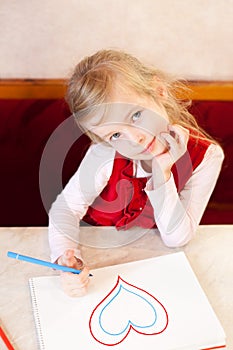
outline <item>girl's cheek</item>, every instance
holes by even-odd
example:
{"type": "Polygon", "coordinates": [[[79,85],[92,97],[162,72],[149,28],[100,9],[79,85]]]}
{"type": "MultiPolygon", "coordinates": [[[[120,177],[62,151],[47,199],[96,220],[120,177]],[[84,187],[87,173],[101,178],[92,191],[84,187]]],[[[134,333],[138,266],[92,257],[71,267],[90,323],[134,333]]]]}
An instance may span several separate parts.
{"type": "Polygon", "coordinates": [[[169,124],[167,120],[165,118],[161,117],[159,118],[157,118],[156,129],[156,135],[154,136],[158,136],[161,132],[167,132],[168,128],[168,124],[169,124]]]}
{"type": "Polygon", "coordinates": [[[153,152],[155,156],[162,154],[163,154],[163,153],[168,151],[168,148],[166,144],[165,145],[165,141],[164,143],[157,138],[156,140],[155,149],[154,147],[154,152],[153,152]]]}
{"type": "Polygon", "coordinates": [[[120,141],[112,142],[111,145],[116,151],[125,156],[129,156],[129,158],[131,154],[132,156],[132,153],[135,153],[135,151],[133,147],[132,148],[132,143],[126,140],[118,140],[120,141]]]}
{"type": "Polygon", "coordinates": [[[168,125],[169,123],[167,119],[163,116],[153,111],[147,111],[144,119],[144,123],[143,128],[147,130],[148,132],[149,133],[155,136],[159,135],[160,133],[168,130],[168,125]]]}
{"type": "Polygon", "coordinates": [[[119,141],[110,141],[109,143],[112,148],[119,152],[121,152],[123,149],[122,143],[119,141]]]}

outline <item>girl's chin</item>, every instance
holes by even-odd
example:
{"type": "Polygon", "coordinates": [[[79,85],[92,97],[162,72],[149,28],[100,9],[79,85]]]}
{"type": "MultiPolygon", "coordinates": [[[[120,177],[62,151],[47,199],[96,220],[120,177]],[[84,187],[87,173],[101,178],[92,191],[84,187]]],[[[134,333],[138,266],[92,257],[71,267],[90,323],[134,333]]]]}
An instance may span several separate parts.
{"type": "Polygon", "coordinates": [[[152,150],[147,152],[143,152],[131,155],[124,152],[121,152],[119,149],[118,151],[124,156],[130,159],[139,160],[143,160],[147,161],[151,160],[155,157],[167,152],[168,150],[161,142],[157,141],[154,146],[152,150]]]}
{"type": "Polygon", "coordinates": [[[152,159],[157,156],[159,156],[167,152],[169,150],[165,147],[159,147],[155,149],[152,152],[144,153],[139,156],[141,156],[140,159],[143,160],[148,160],[152,159]]]}

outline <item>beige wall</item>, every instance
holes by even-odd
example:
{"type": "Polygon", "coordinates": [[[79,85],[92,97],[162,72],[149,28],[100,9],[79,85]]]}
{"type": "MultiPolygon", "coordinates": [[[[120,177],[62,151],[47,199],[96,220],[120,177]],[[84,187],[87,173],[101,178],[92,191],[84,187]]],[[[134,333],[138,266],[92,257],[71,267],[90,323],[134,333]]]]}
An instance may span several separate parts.
{"type": "Polygon", "coordinates": [[[233,15],[233,0],[0,0],[0,78],[62,78],[67,76],[75,63],[84,56],[92,53],[101,48],[118,48],[126,50],[151,63],[174,74],[190,79],[225,80],[233,79],[233,47],[232,43],[233,35],[232,25],[233,15]]]}

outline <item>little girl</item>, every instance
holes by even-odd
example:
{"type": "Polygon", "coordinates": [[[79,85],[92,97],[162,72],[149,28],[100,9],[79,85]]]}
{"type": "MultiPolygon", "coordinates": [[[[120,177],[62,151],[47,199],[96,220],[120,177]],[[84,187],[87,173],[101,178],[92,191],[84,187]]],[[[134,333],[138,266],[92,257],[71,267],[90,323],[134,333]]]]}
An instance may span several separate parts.
{"type": "Polygon", "coordinates": [[[160,71],[145,65],[129,54],[115,50],[103,50],[83,59],[76,67],[68,85],[67,100],[71,111],[78,125],[93,141],[77,171],[53,204],[49,214],[49,238],[52,261],[83,270],[81,274],[62,273],[63,288],[71,296],[82,296],[87,290],[89,271],[84,265],[78,246],[78,235],[80,219],[92,225],[113,226],[120,230],[126,230],[133,227],[142,227],[142,230],[157,227],[164,244],[170,247],[178,247],[184,245],[194,236],[219,174],[224,156],[220,146],[199,128],[194,118],[187,110],[188,105],[181,97],[181,91],[185,88],[178,82],[173,80],[160,71]]]}

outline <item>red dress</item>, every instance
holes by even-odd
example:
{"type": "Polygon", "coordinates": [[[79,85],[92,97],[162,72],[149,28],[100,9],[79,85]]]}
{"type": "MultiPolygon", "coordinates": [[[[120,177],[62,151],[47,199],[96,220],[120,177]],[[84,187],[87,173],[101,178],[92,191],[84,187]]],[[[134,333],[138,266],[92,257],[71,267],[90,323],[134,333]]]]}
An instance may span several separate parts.
{"type": "MultiPolygon", "coordinates": [[[[114,161],[112,173],[106,186],[101,193],[95,200],[89,208],[83,220],[91,225],[98,226],[116,226],[117,229],[128,229],[133,226],[138,226],[146,228],[155,228],[156,225],[154,217],[153,208],[144,189],[148,180],[146,177],[139,178],[133,177],[133,161],[117,153],[116,153],[114,161]]],[[[209,141],[194,138],[190,136],[188,143],[186,152],[173,166],[171,170],[173,174],[178,193],[182,190],[191,176],[193,171],[201,162],[210,143],[209,141]]]]}

